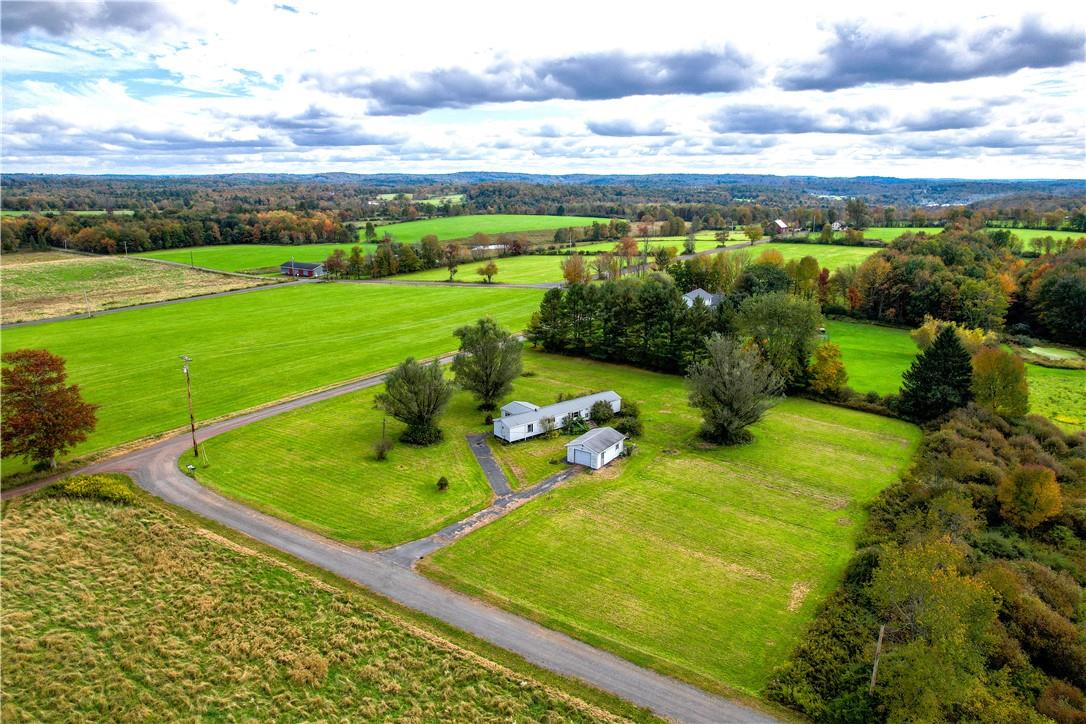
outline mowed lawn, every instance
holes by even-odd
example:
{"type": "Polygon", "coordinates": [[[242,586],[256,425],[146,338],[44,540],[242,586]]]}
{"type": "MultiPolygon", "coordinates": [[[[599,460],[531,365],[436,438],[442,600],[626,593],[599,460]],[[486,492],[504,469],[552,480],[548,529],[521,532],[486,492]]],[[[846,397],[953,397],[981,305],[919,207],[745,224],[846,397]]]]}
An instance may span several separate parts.
{"type": "MultiPolygon", "coordinates": [[[[395,287],[388,285],[310,284],[257,291],[247,294],[123,312],[107,316],[4,330],[2,349],[45,348],[66,358],[71,380],[80,384],[86,398],[101,405],[97,430],[75,453],[89,452],[187,424],[185,388],[179,355],[190,354],[194,405],[198,420],[211,418],[394,366],[407,356],[428,357],[457,349],[454,329],[488,314],[510,329],[521,330],[540,302],[541,290],[395,287]]],[[[15,470],[4,460],[5,474],[15,470]]]]}
{"type": "MultiPolygon", "coordinates": [[[[830,340],[841,346],[843,360],[849,376],[848,385],[858,392],[874,391],[883,394],[897,393],[900,389],[902,377],[919,351],[906,329],[830,319],[826,325],[830,340]]],[[[1026,368],[1030,391],[1030,412],[1048,417],[1068,430],[1086,429],[1086,370],[1050,368],[1027,363],[1026,368]]]]}
{"type": "Polygon", "coordinates": [[[281,264],[291,260],[310,263],[322,262],[337,249],[342,249],[349,254],[352,247],[356,245],[361,246],[364,253],[370,253],[376,248],[376,244],[332,244],[286,245],[250,244],[196,247],[160,250],[141,253],[141,256],[222,271],[262,274],[267,273],[277,273],[281,264]]]}
{"type": "MultiPolygon", "coordinates": [[[[490,214],[472,214],[379,225],[375,228],[380,237],[389,232],[395,242],[412,243],[420,241],[424,236],[433,234],[443,241],[465,239],[479,232],[490,234],[552,230],[561,228],[590,226],[594,222],[605,224],[609,222],[610,218],[545,215],[490,214]]],[[[364,222],[354,222],[361,226],[360,237],[364,230],[364,222]]]]}
{"type": "Polygon", "coordinates": [[[843,266],[860,264],[879,249],[875,247],[868,247],[778,242],[758,242],[752,246],[739,249],[735,252],[745,252],[749,254],[751,261],[755,261],[764,251],[773,250],[780,252],[786,262],[812,256],[819,262],[820,267],[829,268],[831,271],[843,266]]]}
{"type": "MultiPolygon", "coordinates": [[[[466,392],[456,394],[441,424],[446,435],[441,443],[423,448],[397,443],[383,462],[375,459],[373,446],[381,437],[383,413],[375,408],[374,397],[383,386],[339,397],[232,431],[205,442],[198,461],[190,453],[181,459],[181,465],[196,464],[199,482],[263,511],[358,547],[378,548],[420,538],[487,505],[493,495],[465,439],[466,432],[485,432],[484,415],[466,392]],[[435,484],[441,475],[448,479],[450,488],[442,493],[435,484]]],[[[388,417],[386,434],[396,441],[405,426],[388,417]]]]}
{"type": "Polygon", "coordinates": [[[0,266],[0,306],[3,323],[33,320],[218,292],[262,284],[259,280],[234,277],[117,257],[93,257],[55,252],[21,252],[4,254],[0,266]]]}
{"type": "MultiPolygon", "coordinates": [[[[524,366],[536,375],[519,384],[511,397],[542,403],[553,401],[555,394],[611,389],[640,404],[645,428],[634,455],[596,473],[579,475],[498,521],[476,531],[421,564],[435,578],[635,661],[708,687],[759,695],[772,669],[785,660],[823,599],[837,586],[864,520],[864,505],[905,470],[920,438],[919,429],[907,423],[798,399],[784,400],[753,428],[755,443],[731,448],[705,446],[696,435],[700,418],[687,404],[682,378],[613,365],[532,353],[524,366]]],[[[516,443],[512,448],[543,447],[539,460],[561,455],[567,438],[516,443]]]]}
{"type": "MultiPolygon", "coordinates": [[[[525,255],[492,259],[500,271],[493,278],[493,284],[524,284],[558,282],[563,280],[561,265],[565,260],[565,256],[555,255],[525,255]]],[[[477,270],[485,265],[487,261],[461,262],[453,279],[458,282],[477,284],[485,283],[484,277],[478,274],[477,270]]],[[[441,267],[408,274],[397,275],[396,279],[427,281],[448,281],[449,275],[447,268],[441,267]]]]}
{"type": "MultiPolygon", "coordinates": [[[[428,624],[396,610],[355,589],[339,587],[199,527],[155,504],[118,505],[96,501],[33,496],[4,504],[2,563],[4,665],[0,673],[5,721],[327,720],[332,721],[600,721],[599,710],[537,679],[526,666],[514,663],[515,671],[494,662],[490,654],[454,634],[452,642],[428,624]]],[[[618,713],[630,711],[615,703],[618,713]]]]}

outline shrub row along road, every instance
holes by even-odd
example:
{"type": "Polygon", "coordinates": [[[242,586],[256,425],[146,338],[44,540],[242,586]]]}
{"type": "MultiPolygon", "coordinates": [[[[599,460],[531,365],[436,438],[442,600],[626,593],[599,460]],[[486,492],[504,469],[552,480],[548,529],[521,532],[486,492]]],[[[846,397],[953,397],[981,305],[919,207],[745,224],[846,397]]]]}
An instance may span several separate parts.
{"type": "MultiPolygon", "coordinates": [[[[773,722],[767,715],[644,668],[535,623],[440,586],[389,557],[349,547],[257,511],[208,490],[181,472],[177,461],[191,444],[187,432],[161,441],[142,449],[92,464],[74,473],[122,472],[131,476],[142,488],[168,502],[215,521],[383,595],[396,602],[433,617],[519,655],[534,664],[557,673],[576,678],[646,708],[665,718],[686,722],[773,722]]],[[[204,439],[317,402],[380,384],[384,379],[383,373],[209,425],[200,431],[197,438],[204,439]]],[[[52,481],[46,480],[2,493],[3,500],[32,491],[52,481]]],[[[452,360],[449,354],[441,362],[452,360]]]]}

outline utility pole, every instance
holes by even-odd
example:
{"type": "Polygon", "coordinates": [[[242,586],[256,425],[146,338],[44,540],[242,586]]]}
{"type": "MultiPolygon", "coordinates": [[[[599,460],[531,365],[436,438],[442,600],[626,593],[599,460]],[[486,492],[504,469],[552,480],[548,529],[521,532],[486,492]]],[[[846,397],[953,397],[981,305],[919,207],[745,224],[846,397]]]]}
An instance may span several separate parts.
{"type": "Polygon", "coordinates": [[[127,242],[126,238],[125,240],[123,240],[124,249],[124,253],[127,258],[128,255],[127,242]]]}
{"type": "Polygon", "coordinates": [[[193,251],[191,247],[190,248],[190,267],[194,269],[194,260],[193,251]]]}
{"type": "Polygon", "coordinates": [[[183,362],[183,369],[186,379],[186,384],[190,425],[193,447],[193,454],[197,459],[199,455],[195,433],[195,424],[191,392],[191,385],[189,367],[189,363],[192,359],[186,355],[179,355],[183,362]]]}

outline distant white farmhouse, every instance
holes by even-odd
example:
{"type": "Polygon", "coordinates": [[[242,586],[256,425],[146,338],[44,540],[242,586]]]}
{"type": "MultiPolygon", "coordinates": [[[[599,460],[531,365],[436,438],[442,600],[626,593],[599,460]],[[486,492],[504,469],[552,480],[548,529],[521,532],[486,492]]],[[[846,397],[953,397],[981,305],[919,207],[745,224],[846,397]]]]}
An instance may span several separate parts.
{"type": "Polygon", "coordinates": [[[625,435],[610,427],[603,427],[591,430],[566,444],[567,454],[567,462],[584,465],[593,469],[599,469],[623,453],[624,447],[625,435]]]}
{"type": "Polygon", "coordinates": [[[521,401],[513,401],[501,407],[501,416],[493,420],[493,435],[508,442],[513,442],[533,437],[549,430],[563,427],[574,419],[588,419],[592,405],[600,401],[608,402],[615,413],[621,411],[621,397],[613,391],[605,391],[540,407],[521,401]]]}
{"type": "Polygon", "coordinates": [[[697,299],[701,299],[707,307],[712,308],[719,304],[722,299],[722,295],[712,294],[700,288],[697,288],[683,295],[683,300],[688,307],[693,307],[697,299]]]}

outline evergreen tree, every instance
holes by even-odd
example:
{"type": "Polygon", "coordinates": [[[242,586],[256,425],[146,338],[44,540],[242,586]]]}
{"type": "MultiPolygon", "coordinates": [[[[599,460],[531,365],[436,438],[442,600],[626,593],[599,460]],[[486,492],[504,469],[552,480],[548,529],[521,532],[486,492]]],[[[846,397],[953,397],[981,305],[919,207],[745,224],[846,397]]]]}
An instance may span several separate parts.
{"type": "Polygon", "coordinates": [[[952,328],[946,326],[939,333],[929,348],[917,357],[908,371],[904,374],[901,395],[901,407],[903,412],[918,420],[925,421],[933,419],[967,403],[971,400],[972,367],[971,358],[952,328]]]}

